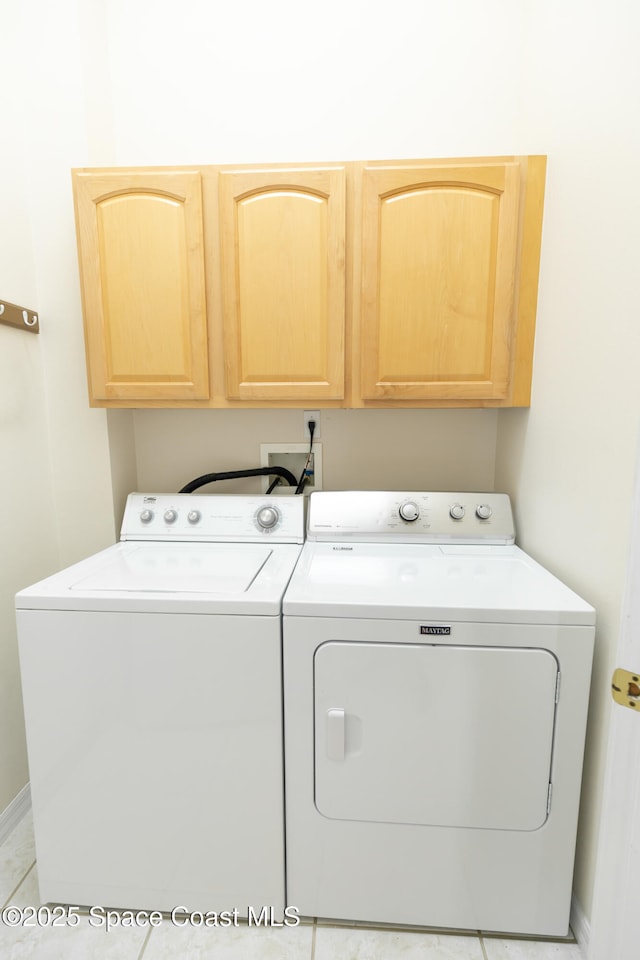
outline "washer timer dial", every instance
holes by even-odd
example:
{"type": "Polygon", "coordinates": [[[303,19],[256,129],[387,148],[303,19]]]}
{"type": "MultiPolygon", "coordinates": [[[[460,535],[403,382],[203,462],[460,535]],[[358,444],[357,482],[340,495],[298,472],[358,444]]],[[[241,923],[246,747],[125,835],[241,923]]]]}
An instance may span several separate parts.
{"type": "Polygon", "coordinates": [[[420,517],[420,511],[416,501],[405,501],[399,508],[399,514],[402,519],[408,522],[414,522],[420,517]]]}
{"type": "Polygon", "coordinates": [[[277,524],[280,519],[280,513],[276,507],[268,506],[264,506],[259,509],[256,515],[256,520],[258,527],[265,531],[272,530],[277,524]]]}

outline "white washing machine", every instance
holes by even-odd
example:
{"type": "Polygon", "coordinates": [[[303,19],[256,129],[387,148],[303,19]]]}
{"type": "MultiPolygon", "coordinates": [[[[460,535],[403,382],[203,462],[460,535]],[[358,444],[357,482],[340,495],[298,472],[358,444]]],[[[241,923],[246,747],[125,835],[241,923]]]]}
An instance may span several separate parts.
{"type": "Polygon", "coordinates": [[[303,498],[130,494],[119,543],[17,594],[16,607],[40,892],[43,902],[169,911],[178,906],[191,910],[239,910],[245,917],[249,906],[284,908],[284,823],[282,734],[281,599],[300,552],[304,533],[303,498]]]}
{"type": "Polygon", "coordinates": [[[287,898],[304,916],[560,937],[567,935],[595,620],[594,609],[515,546],[509,497],[501,494],[348,492],[311,494],[306,544],[283,601],[287,870],[287,898]]]}

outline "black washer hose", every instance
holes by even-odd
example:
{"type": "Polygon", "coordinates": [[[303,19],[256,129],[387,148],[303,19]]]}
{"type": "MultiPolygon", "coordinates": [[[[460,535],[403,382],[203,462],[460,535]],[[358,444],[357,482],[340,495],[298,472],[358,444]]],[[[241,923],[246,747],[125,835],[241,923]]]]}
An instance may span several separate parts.
{"type": "Polygon", "coordinates": [[[283,467],[274,466],[260,468],[205,474],[187,483],[183,488],[179,490],[179,493],[191,493],[200,487],[219,480],[235,479],[248,477],[276,475],[286,480],[290,486],[296,487],[298,483],[297,479],[290,471],[283,467]]]}

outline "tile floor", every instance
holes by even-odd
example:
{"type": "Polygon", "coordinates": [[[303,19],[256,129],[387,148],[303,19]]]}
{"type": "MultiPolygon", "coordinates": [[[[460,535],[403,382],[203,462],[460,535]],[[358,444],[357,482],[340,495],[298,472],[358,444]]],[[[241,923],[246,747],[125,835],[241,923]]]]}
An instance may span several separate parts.
{"type": "Polygon", "coordinates": [[[465,936],[309,922],[283,929],[258,929],[245,926],[209,928],[177,927],[167,918],[157,927],[124,928],[120,926],[108,932],[101,926],[92,926],[87,916],[80,917],[77,926],[10,926],[14,914],[8,907],[20,908],[39,905],[32,821],[28,813],[0,847],[0,959],[5,960],[171,960],[329,960],[508,960],[585,960],[577,944],[465,936]]]}

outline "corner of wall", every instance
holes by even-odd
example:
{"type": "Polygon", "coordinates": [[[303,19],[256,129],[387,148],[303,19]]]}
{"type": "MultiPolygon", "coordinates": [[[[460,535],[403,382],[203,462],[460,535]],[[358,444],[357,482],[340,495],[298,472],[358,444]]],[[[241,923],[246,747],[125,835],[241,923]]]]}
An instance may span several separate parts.
{"type": "Polygon", "coordinates": [[[121,523],[127,496],[131,492],[137,490],[137,470],[134,427],[133,411],[126,409],[113,409],[107,411],[107,426],[113,502],[114,523],[117,531],[121,523]]]}

